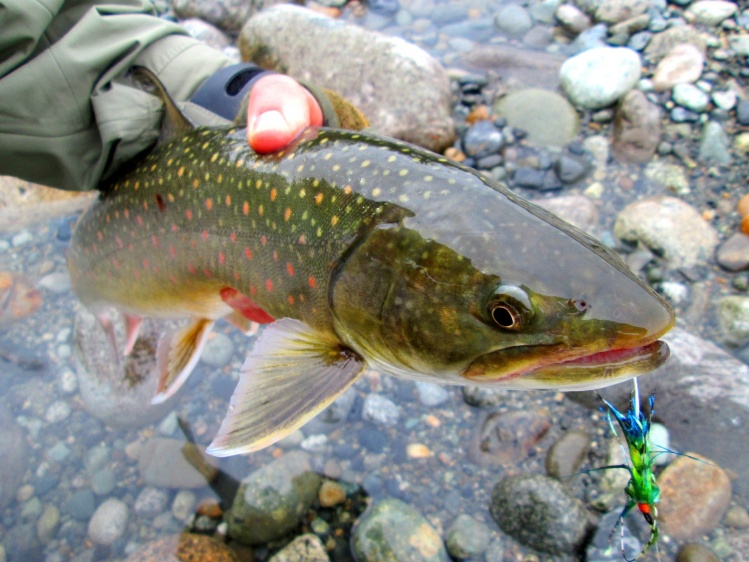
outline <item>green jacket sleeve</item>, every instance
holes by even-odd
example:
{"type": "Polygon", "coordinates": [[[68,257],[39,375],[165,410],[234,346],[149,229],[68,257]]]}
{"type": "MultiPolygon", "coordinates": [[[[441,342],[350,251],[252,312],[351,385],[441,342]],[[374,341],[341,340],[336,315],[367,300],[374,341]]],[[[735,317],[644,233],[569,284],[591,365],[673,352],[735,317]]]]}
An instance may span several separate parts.
{"type": "Polygon", "coordinates": [[[176,101],[185,101],[212,74],[231,62],[223,54],[188,36],[180,26],[156,17],[152,5],[146,0],[0,0],[0,173],[55,187],[72,190],[90,190],[119,166],[153,144],[158,136],[162,105],[158,98],[139,89],[121,77],[132,65],[146,66],[156,74],[176,101]]]}

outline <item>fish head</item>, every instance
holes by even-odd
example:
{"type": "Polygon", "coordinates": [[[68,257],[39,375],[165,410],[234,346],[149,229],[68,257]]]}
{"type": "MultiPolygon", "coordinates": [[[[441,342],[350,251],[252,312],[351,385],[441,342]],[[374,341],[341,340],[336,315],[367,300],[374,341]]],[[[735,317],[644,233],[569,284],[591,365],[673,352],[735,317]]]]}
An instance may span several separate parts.
{"type": "Polygon", "coordinates": [[[462,212],[449,206],[443,211],[411,207],[406,218],[396,224],[379,225],[346,259],[335,274],[332,286],[332,307],[338,335],[377,369],[411,378],[427,378],[437,382],[525,389],[589,390],[614,384],[659,367],[668,357],[668,346],[658,339],[675,324],[674,312],[658,294],[634,275],[614,252],[552,215],[508,193],[479,192],[475,202],[462,212]]]}

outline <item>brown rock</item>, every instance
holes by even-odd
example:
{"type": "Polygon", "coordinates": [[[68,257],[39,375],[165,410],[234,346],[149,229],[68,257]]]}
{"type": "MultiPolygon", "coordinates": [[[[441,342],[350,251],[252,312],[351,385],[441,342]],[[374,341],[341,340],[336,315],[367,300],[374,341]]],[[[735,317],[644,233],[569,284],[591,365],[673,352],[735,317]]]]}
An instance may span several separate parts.
{"type": "Polygon", "coordinates": [[[318,501],[322,507],[330,507],[341,504],[345,501],[346,497],[345,491],[339,483],[329,480],[324,480],[318,492],[318,501]]]}
{"type": "Polygon", "coordinates": [[[547,432],[551,424],[546,409],[535,411],[520,411],[505,413],[494,412],[487,415],[482,423],[478,425],[469,448],[469,454],[474,462],[481,465],[518,463],[528,457],[533,451],[537,443],[547,432]]]}
{"type": "Polygon", "coordinates": [[[145,544],[128,557],[125,562],[240,562],[230,547],[210,536],[192,534],[180,534],[161,538],[145,544]]]}
{"type": "Polygon", "coordinates": [[[721,244],[716,253],[716,259],[720,266],[729,271],[740,271],[749,268],[749,235],[740,232],[734,234],[721,244]]]}
{"type": "Polygon", "coordinates": [[[6,324],[34,313],[42,304],[42,295],[31,283],[28,279],[21,275],[9,272],[4,272],[0,271],[0,322],[6,324]]]}
{"type": "Polygon", "coordinates": [[[711,531],[717,527],[729,507],[732,492],[730,479],[724,471],[709,460],[695,453],[687,453],[698,460],[681,455],[665,469],[660,477],[661,501],[658,510],[664,533],[676,540],[693,538],[711,531]]]}
{"type": "Polygon", "coordinates": [[[661,139],[660,110],[658,106],[651,103],[640,90],[632,90],[621,99],[616,109],[612,149],[615,157],[621,162],[645,163],[651,160],[661,139]]]}
{"type": "Polygon", "coordinates": [[[471,51],[463,57],[462,62],[469,67],[491,70],[500,74],[509,92],[525,88],[542,88],[555,91],[559,84],[559,70],[566,59],[564,56],[505,45],[482,45],[471,51]]]}
{"type": "Polygon", "coordinates": [[[720,559],[708,548],[699,544],[692,543],[685,545],[680,549],[675,562],[720,562],[720,559]]]}
{"type": "Polygon", "coordinates": [[[595,15],[596,20],[608,23],[616,23],[624,21],[644,13],[650,6],[650,0],[604,0],[597,9],[595,15]]]}
{"type": "Polygon", "coordinates": [[[706,46],[705,41],[700,33],[691,26],[680,26],[668,29],[660,33],[654,34],[644,52],[645,58],[653,62],[658,62],[668,54],[675,46],[687,43],[696,47],[704,57],[706,50],[706,46]]]}
{"type": "Polygon", "coordinates": [[[742,218],[749,214],[749,194],[745,194],[747,195],[742,196],[738,203],[737,208],[738,212],[742,218]]]}
{"type": "Polygon", "coordinates": [[[705,60],[704,56],[695,45],[685,43],[676,46],[657,64],[652,80],[655,91],[662,91],[670,89],[677,84],[694,82],[701,76],[705,60]]]}

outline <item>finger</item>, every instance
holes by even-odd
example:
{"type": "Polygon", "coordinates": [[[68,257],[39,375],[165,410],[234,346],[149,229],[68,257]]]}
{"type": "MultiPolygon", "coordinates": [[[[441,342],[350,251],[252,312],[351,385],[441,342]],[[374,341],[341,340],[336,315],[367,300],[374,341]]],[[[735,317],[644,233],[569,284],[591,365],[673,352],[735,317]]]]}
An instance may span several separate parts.
{"type": "Polygon", "coordinates": [[[295,80],[287,76],[279,75],[269,75],[259,80],[251,90],[248,108],[248,123],[247,138],[252,150],[263,153],[276,151],[287,145],[307,126],[322,126],[323,120],[321,108],[313,96],[295,80]]]}

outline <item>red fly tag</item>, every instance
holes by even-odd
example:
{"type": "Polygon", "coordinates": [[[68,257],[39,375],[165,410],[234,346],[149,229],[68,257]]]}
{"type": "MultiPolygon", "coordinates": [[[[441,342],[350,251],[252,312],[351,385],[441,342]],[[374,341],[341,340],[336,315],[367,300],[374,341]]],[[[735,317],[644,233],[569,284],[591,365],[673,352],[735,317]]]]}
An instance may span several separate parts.
{"type": "Polygon", "coordinates": [[[261,324],[272,323],[275,319],[267,313],[247,296],[230,287],[225,287],[220,292],[220,296],[225,303],[248,319],[261,324]]]}

